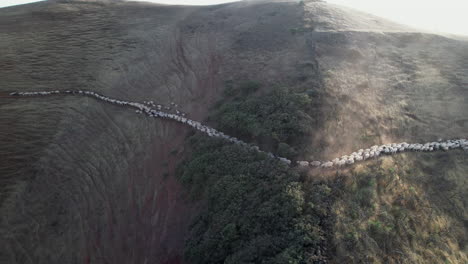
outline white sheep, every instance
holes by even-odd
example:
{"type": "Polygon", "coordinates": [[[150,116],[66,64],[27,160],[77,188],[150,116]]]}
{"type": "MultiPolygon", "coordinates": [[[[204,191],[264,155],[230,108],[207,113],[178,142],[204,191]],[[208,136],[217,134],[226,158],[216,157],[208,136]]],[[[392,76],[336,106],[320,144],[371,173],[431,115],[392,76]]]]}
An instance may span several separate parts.
{"type": "Polygon", "coordinates": [[[316,167],[317,167],[321,165],[321,162],[319,161],[314,161],[310,162],[310,165],[316,167]]]}
{"type": "MultiPolygon", "coordinates": [[[[373,157],[377,157],[381,154],[385,153],[389,154],[406,151],[433,151],[441,149],[446,151],[452,149],[462,149],[468,152],[468,140],[464,139],[454,139],[443,141],[440,138],[437,142],[433,142],[409,144],[405,142],[387,144],[379,146],[375,145],[367,149],[361,149],[349,155],[345,155],[332,161],[323,162],[317,161],[298,161],[297,164],[301,166],[319,166],[327,168],[334,165],[341,166],[373,157]]],[[[248,147],[248,144],[209,127],[203,125],[199,122],[184,118],[185,114],[176,109],[176,114],[165,113],[160,111],[153,110],[150,106],[155,106],[158,110],[162,110],[163,106],[159,104],[155,105],[154,101],[143,101],[143,104],[140,103],[118,100],[103,96],[95,92],[83,90],[67,90],[63,91],[55,90],[50,91],[24,92],[13,92],[9,95],[30,96],[40,95],[43,96],[63,93],[64,94],[81,94],[87,96],[91,96],[103,101],[124,106],[130,106],[136,108],[135,113],[145,113],[153,117],[169,118],[182,123],[187,124],[209,135],[223,138],[240,145],[248,147]]],[[[292,162],[286,158],[278,157],[270,153],[268,155],[278,159],[288,164],[292,162]]],[[[250,146],[251,149],[262,152],[257,146],[250,146]]],[[[179,107],[174,102],[170,102],[172,106],[179,107]]],[[[170,110],[168,106],[164,108],[170,110]]]]}

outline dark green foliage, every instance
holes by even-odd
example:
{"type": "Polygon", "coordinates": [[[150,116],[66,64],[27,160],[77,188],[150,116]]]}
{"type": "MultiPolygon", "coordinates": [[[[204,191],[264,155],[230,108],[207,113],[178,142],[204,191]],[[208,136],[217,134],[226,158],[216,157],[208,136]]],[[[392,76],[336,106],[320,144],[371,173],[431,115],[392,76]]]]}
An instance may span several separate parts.
{"type": "Polygon", "coordinates": [[[280,153],[289,158],[293,158],[297,153],[297,146],[303,141],[304,137],[310,130],[312,126],[313,120],[307,113],[307,109],[312,101],[308,95],[304,93],[295,93],[291,92],[286,89],[276,88],[266,95],[237,97],[230,101],[220,105],[215,117],[221,130],[234,134],[251,142],[255,142],[263,147],[279,154],[280,153]]]}
{"type": "Polygon", "coordinates": [[[294,157],[297,155],[297,151],[293,148],[287,144],[282,142],[278,144],[277,151],[277,155],[284,157],[294,157]]]}
{"type": "Polygon", "coordinates": [[[355,249],[356,246],[359,241],[359,233],[353,230],[345,234],[344,241],[344,243],[347,249],[351,250],[355,249]]]}
{"type": "Polygon", "coordinates": [[[370,220],[368,224],[369,224],[369,231],[370,231],[372,235],[379,236],[384,236],[391,232],[393,227],[387,226],[378,220],[374,221],[370,220]]]}
{"type": "Polygon", "coordinates": [[[365,175],[359,180],[358,184],[358,188],[356,191],[355,198],[355,202],[356,202],[361,206],[365,208],[372,208],[374,205],[374,201],[373,201],[376,195],[376,181],[373,175],[365,175]]]}
{"type": "MultiPolygon", "coordinates": [[[[194,136],[191,140],[194,150],[193,159],[186,163],[181,174],[181,180],[185,183],[189,183],[195,193],[206,199],[206,207],[192,226],[192,234],[186,246],[186,259],[193,263],[308,263],[308,251],[323,240],[321,230],[317,224],[319,220],[305,200],[303,189],[298,174],[292,171],[284,164],[265,155],[216,139],[194,136]]],[[[320,190],[318,195],[324,194],[320,190]]]]}
{"type": "MultiPolygon", "coordinates": [[[[331,189],[325,184],[309,185],[306,193],[300,176],[285,164],[269,157],[265,154],[256,152],[222,140],[196,135],[190,138],[192,149],[192,158],[180,167],[179,174],[181,181],[190,188],[192,196],[205,202],[204,208],[191,227],[191,235],[187,242],[185,256],[189,263],[314,263],[312,253],[317,246],[324,243],[325,237],[322,228],[325,219],[329,218],[329,210],[331,189]]],[[[248,81],[237,85],[232,82],[226,82],[225,97],[215,108],[215,114],[210,118],[220,130],[261,146],[262,149],[271,151],[281,156],[292,158],[300,154],[305,137],[312,127],[313,119],[306,113],[315,111],[318,98],[284,89],[276,88],[265,94],[261,92],[259,83],[248,81]]]]}
{"type": "Polygon", "coordinates": [[[369,233],[373,239],[377,242],[380,248],[388,252],[392,249],[393,249],[397,248],[396,241],[397,239],[396,234],[394,228],[391,224],[384,223],[378,220],[372,221],[371,219],[368,223],[368,225],[369,233]]]}
{"type": "Polygon", "coordinates": [[[261,84],[255,81],[252,81],[248,80],[250,81],[245,81],[241,83],[237,86],[234,85],[232,81],[228,81],[224,84],[226,85],[224,92],[224,96],[229,97],[239,97],[249,95],[256,92],[261,86],[261,84]]]}

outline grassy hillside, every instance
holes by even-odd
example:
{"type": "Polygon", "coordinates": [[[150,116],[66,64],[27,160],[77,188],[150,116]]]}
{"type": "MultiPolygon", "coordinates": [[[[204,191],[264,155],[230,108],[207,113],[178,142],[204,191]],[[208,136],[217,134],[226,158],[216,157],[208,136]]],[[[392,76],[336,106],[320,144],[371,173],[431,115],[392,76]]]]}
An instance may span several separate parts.
{"type": "Polygon", "coordinates": [[[170,6],[131,2],[85,1],[46,1],[0,9],[0,249],[0,263],[151,263],[232,262],[355,263],[466,263],[467,154],[458,151],[435,153],[409,153],[365,162],[349,169],[322,171],[288,169],[267,157],[198,135],[178,124],[146,118],[122,108],[81,97],[6,98],[7,92],[67,89],[90,89],[111,97],[134,101],[151,100],[185,113],[193,120],[202,121],[274,153],[301,160],[329,160],[358,149],[391,142],[420,142],[467,136],[468,43],[457,39],[422,33],[366,14],[320,2],[272,1],[252,1],[202,7],[170,6]]]}
{"type": "Polygon", "coordinates": [[[335,218],[334,236],[333,240],[336,245],[334,258],[338,262],[356,263],[364,260],[374,263],[461,263],[467,262],[466,247],[466,205],[467,201],[466,178],[466,153],[456,153],[445,157],[418,157],[426,160],[424,166],[411,157],[386,158],[369,166],[359,166],[350,171],[342,194],[333,207],[335,218]]]}
{"type": "MultiPolygon", "coordinates": [[[[369,161],[344,170],[334,172],[318,170],[310,178],[304,170],[288,169],[277,161],[266,156],[212,139],[196,135],[190,141],[193,149],[188,160],[180,167],[180,179],[190,190],[194,198],[204,201],[203,209],[193,223],[185,254],[188,263],[320,263],[327,261],[334,263],[463,263],[467,261],[466,250],[466,228],[465,224],[467,196],[466,181],[466,154],[461,151],[429,155],[424,153],[411,153],[369,161]]],[[[256,91],[250,82],[236,87],[228,86],[225,100],[218,103],[211,121],[237,135],[265,144],[270,143],[269,147],[286,145],[291,154],[305,153],[305,138],[299,133],[314,130],[312,107],[314,99],[305,93],[299,93],[285,89],[275,89],[265,94],[256,91]],[[295,135],[294,148],[289,147],[288,137],[281,137],[281,132],[290,135],[295,135]],[[259,121],[253,121],[264,112],[262,107],[275,109],[259,121]],[[284,122],[274,123],[268,117],[284,116],[284,122]],[[287,133],[285,128],[293,127],[295,132],[287,133]],[[271,134],[278,136],[271,140],[271,134]]]]}

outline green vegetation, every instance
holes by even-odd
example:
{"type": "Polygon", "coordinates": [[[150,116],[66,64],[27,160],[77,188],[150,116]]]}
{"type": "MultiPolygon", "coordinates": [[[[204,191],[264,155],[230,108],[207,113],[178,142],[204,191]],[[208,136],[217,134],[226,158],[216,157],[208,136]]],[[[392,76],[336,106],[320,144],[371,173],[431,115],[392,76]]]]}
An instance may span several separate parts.
{"type": "Polygon", "coordinates": [[[250,96],[259,89],[260,85],[254,82],[246,82],[235,88],[229,85],[226,93],[229,97],[228,101],[222,104],[218,104],[218,108],[214,117],[212,117],[216,122],[221,130],[240,137],[249,142],[254,142],[260,145],[264,149],[268,150],[288,158],[293,158],[298,154],[297,150],[299,145],[304,142],[304,136],[308,134],[311,130],[314,120],[308,113],[312,100],[310,96],[306,93],[296,93],[283,88],[274,88],[269,93],[250,96]]]}
{"type": "MultiPolygon", "coordinates": [[[[459,217],[454,217],[444,212],[447,205],[438,208],[437,201],[429,201],[441,193],[439,186],[437,193],[432,194],[420,188],[423,181],[425,186],[433,186],[436,177],[430,177],[409,161],[401,159],[397,163],[383,164],[377,164],[367,167],[355,168],[340,191],[341,197],[337,198],[332,210],[335,216],[334,225],[334,244],[338,245],[335,262],[357,263],[364,259],[372,263],[444,263],[448,257],[452,263],[465,263],[466,255],[455,253],[464,250],[465,244],[463,218],[459,217]]],[[[455,204],[463,200],[452,194],[451,198],[455,204]]],[[[461,184],[457,189],[463,189],[461,184]]],[[[431,168],[438,167],[431,164],[431,168]]]]}
{"type": "MultiPolygon", "coordinates": [[[[191,156],[180,167],[179,178],[189,189],[194,199],[199,199],[203,204],[202,210],[191,226],[191,233],[186,245],[185,258],[192,263],[314,263],[322,258],[317,252],[319,248],[335,263],[442,263],[464,263],[467,254],[459,253],[466,249],[466,231],[464,226],[466,217],[466,175],[461,173],[466,166],[462,156],[451,159],[440,159],[434,156],[417,159],[421,164],[408,161],[408,157],[399,158],[384,158],[366,165],[352,167],[350,171],[326,182],[310,179],[262,153],[258,153],[221,140],[197,134],[190,138],[191,156]],[[334,251],[327,247],[330,240],[334,246],[334,251]]],[[[245,82],[239,85],[228,82],[224,100],[217,105],[210,121],[223,131],[259,145],[264,149],[292,159],[305,153],[306,137],[320,121],[313,113],[319,113],[321,94],[315,90],[294,91],[280,88],[269,89],[267,93],[257,82],[245,82]]],[[[326,118],[334,118],[330,112],[326,118]]]]}
{"type": "Polygon", "coordinates": [[[237,97],[239,99],[242,97],[252,94],[256,92],[260,89],[261,85],[261,84],[255,81],[245,81],[241,83],[237,87],[232,81],[228,81],[225,83],[226,87],[224,91],[223,90],[223,95],[227,98],[233,97],[237,97]]]}
{"type": "Polygon", "coordinates": [[[187,244],[186,257],[192,263],[308,263],[312,248],[323,242],[324,238],[320,225],[320,215],[314,212],[321,209],[319,200],[315,206],[307,202],[299,175],[280,162],[253,151],[231,144],[227,144],[221,140],[207,138],[203,136],[195,136],[191,139],[194,150],[193,157],[185,166],[181,175],[181,180],[192,187],[193,194],[205,198],[207,205],[193,224],[192,235],[187,244]]]}
{"type": "MultiPolygon", "coordinates": [[[[321,256],[316,256],[314,250],[325,243],[323,226],[328,216],[331,189],[326,184],[313,184],[306,188],[302,176],[277,160],[270,158],[265,154],[256,152],[225,141],[196,134],[189,139],[192,149],[191,158],[181,165],[178,174],[182,182],[189,187],[193,198],[202,200],[206,203],[191,228],[191,235],[187,242],[185,257],[192,263],[311,263],[321,256]]],[[[297,155],[297,147],[310,128],[311,118],[305,113],[310,101],[308,95],[300,93],[292,93],[285,89],[274,89],[266,94],[259,94],[260,84],[253,82],[246,82],[238,86],[229,83],[225,93],[226,101],[218,105],[215,115],[211,118],[222,130],[245,139],[249,142],[256,142],[285,156],[290,157],[297,155]]]]}

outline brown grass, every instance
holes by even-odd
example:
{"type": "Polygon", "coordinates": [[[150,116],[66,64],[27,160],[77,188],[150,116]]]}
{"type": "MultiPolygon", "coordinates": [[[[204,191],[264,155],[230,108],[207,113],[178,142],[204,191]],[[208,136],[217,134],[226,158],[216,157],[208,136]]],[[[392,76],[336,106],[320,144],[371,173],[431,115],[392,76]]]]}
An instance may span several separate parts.
{"type": "MultiPolygon", "coordinates": [[[[458,207],[455,215],[453,209],[434,200],[444,200],[448,203],[457,204],[466,204],[466,197],[455,195],[460,192],[466,192],[466,187],[460,185],[449,191],[450,197],[448,201],[444,199],[447,194],[440,190],[434,193],[431,189],[441,188],[432,174],[443,173],[445,177],[455,171],[450,165],[444,166],[437,162],[437,158],[429,158],[433,163],[425,165],[434,173],[428,174],[421,171],[415,163],[415,159],[407,157],[385,158],[382,162],[356,169],[349,173],[344,194],[333,207],[334,213],[336,218],[333,239],[335,247],[334,263],[358,263],[364,260],[374,263],[464,263],[468,260],[466,252],[466,228],[464,224],[464,217],[466,213],[466,207],[458,207]]],[[[462,165],[464,157],[456,153],[449,156],[450,161],[462,165]]],[[[461,174],[457,174],[452,180],[463,182],[465,177],[461,174]]]]}

